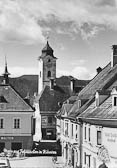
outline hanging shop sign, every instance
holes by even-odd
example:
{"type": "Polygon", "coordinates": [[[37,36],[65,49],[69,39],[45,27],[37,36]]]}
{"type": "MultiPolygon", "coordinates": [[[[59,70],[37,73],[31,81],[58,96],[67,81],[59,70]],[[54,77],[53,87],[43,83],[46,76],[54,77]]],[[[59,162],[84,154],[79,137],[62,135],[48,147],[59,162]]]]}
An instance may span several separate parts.
{"type": "Polygon", "coordinates": [[[109,153],[107,149],[103,146],[101,146],[98,151],[98,159],[103,162],[106,163],[110,161],[109,153]]]}

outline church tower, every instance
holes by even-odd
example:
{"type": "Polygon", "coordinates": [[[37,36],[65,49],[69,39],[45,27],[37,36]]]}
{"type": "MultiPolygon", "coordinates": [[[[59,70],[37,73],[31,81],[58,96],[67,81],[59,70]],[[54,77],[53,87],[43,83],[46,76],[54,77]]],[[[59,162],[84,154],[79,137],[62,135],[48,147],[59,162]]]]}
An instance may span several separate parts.
{"type": "Polygon", "coordinates": [[[8,71],[6,58],[5,60],[5,70],[3,74],[4,79],[3,82],[5,84],[9,84],[9,77],[10,73],[8,71]]]}
{"type": "Polygon", "coordinates": [[[48,40],[46,45],[42,50],[42,52],[41,57],[40,55],[38,59],[39,63],[39,69],[38,84],[38,94],[40,94],[43,89],[46,85],[50,86],[50,82],[56,79],[56,59],[57,59],[53,54],[54,51],[53,50],[50,46],[48,40]]]}

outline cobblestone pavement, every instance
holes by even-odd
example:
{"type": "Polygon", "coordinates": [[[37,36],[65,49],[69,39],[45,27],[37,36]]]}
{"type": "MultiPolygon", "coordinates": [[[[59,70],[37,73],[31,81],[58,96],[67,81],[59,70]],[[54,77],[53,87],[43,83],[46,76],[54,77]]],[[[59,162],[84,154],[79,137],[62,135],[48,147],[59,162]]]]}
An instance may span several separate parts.
{"type": "Polygon", "coordinates": [[[31,157],[20,160],[10,160],[11,168],[53,168],[53,166],[52,157],[47,157],[43,156],[45,157],[40,156],[38,157],[31,157]]]}

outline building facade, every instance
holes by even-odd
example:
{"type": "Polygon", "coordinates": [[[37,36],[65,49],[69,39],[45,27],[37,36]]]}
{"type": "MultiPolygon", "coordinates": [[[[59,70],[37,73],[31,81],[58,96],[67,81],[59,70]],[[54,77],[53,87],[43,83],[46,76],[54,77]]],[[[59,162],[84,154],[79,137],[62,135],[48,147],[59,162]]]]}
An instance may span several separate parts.
{"type": "MultiPolygon", "coordinates": [[[[112,56],[111,62],[108,64],[102,69],[103,68],[98,68],[98,71],[96,76],[79,92],[76,100],[67,112],[67,120],[66,120],[69,124],[65,124],[68,125],[73,121],[78,124],[79,122],[79,130],[78,134],[80,135],[78,139],[80,146],[77,143],[77,146],[80,150],[80,160],[79,165],[72,164],[74,168],[78,166],[82,167],[83,168],[105,168],[110,167],[108,168],[113,168],[117,167],[117,162],[116,147],[116,138],[117,124],[116,126],[117,116],[116,112],[117,110],[117,55],[117,45],[113,45],[112,50],[113,51],[112,56]]],[[[61,108],[61,113],[59,114],[58,119],[62,117],[63,115],[62,110],[61,108]]],[[[71,153],[67,152],[66,162],[69,157],[71,153]]],[[[62,128],[63,123],[59,121],[58,123],[60,124],[60,129],[62,128]]],[[[69,151],[68,150],[68,144],[66,148],[67,150],[65,151],[69,151]]],[[[65,138],[64,141],[67,142],[67,138],[65,138]]],[[[61,136],[62,132],[59,136],[60,138],[61,136]]],[[[64,145],[63,143],[63,147],[64,149],[64,145]]]]}
{"type": "Polygon", "coordinates": [[[33,115],[34,111],[33,109],[20,95],[9,83],[9,79],[8,76],[9,74],[7,68],[7,64],[6,64],[4,76],[4,80],[2,84],[0,84],[0,151],[3,151],[4,148],[9,149],[15,150],[24,149],[30,149],[32,148],[33,140],[33,115]]]}
{"type": "Polygon", "coordinates": [[[116,103],[117,95],[117,91],[115,86],[112,90],[112,91],[107,92],[101,91],[97,92],[95,98],[94,102],[80,115],[83,125],[83,137],[82,152],[84,156],[83,162],[83,166],[86,167],[94,167],[96,168],[100,166],[103,162],[109,167],[116,167],[117,165],[116,149],[117,141],[116,136],[117,126],[116,121],[117,123],[117,116],[116,112],[117,108],[117,101],[116,103]]]}
{"type": "Polygon", "coordinates": [[[70,165],[70,163],[73,167],[77,167],[80,166],[80,134],[80,123],[79,123],[74,119],[73,118],[69,118],[69,112],[71,108],[72,110],[73,103],[76,100],[77,96],[71,96],[70,98],[66,100],[62,106],[62,108],[58,111],[57,118],[57,136],[60,141],[62,148],[62,154],[63,160],[65,165],[70,165]]]}

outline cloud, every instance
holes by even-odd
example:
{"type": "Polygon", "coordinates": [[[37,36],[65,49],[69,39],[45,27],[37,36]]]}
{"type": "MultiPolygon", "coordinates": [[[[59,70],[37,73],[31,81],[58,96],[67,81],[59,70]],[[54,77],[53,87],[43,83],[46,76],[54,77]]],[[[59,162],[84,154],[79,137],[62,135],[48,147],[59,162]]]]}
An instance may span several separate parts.
{"type": "Polygon", "coordinates": [[[70,75],[78,79],[86,80],[87,79],[88,80],[93,78],[96,74],[97,73],[91,73],[86,67],[82,66],[78,66],[74,67],[75,68],[71,71],[59,70],[58,68],[57,73],[57,77],[59,77],[63,75],[68,76],[70,75]]]}
{"type": "Polygon", "coordinates": [[[92,77],[92,76],[88,70],[84,67],[82,66],[83,67],[79,66],[77,67],[76,67],[72,70],[71,74],[75,77],[79,79],[91,79],[92,77]]]}
{"type": "MultiPolygon", "coordinates": [[[[8,68],[11,75],[9,76],[12,77],[18,77],[22,75],[37,75],[37,69],[32,67],[26,67],[28,68],[22,67],[10,67],[8,68]]],[[[3,70],[4,69],[1,69],[1,73],[3,70]]]]}
{"type": "Polygon", "coordinates": [[[77,60],[73,60],[71,63],[72,66],[82,66],[88,61],[81,59],[75,59],[77,60]]]}
{"type": "Polygon", "coordinates": [[[15,0],[1,0],[0,3],[0,40],[7,41],[14,41],[27,43],[31,43],[38,42],[43,43],[45,39],[45,33],[48,30],[52,30],[58,33],[64,33],[68,35],[81,33],[84,40],[87,40],[91,38],[96,36],[99,32],[105,29],[111,29],[117,32],[117,11],[116,0],[81,0],[42,0],[19,0],[21,1],[15,0]],[[57,30],[59,26],[59,31],[57,30]]]}
{"type": "Polygon", "coordinates": [[[29,44],[33,42],[44,42],[44,37],[42,33],[42,29],[41,28],[34,19],[30,17],[24,12],[23,11],[18,3],[14,1],[5,0],[0,2],[0,38],[1,36],[0,40],[6,41],[9,42],[13,41],[14,42],[18,42],[29,43],[29,44]]]}

